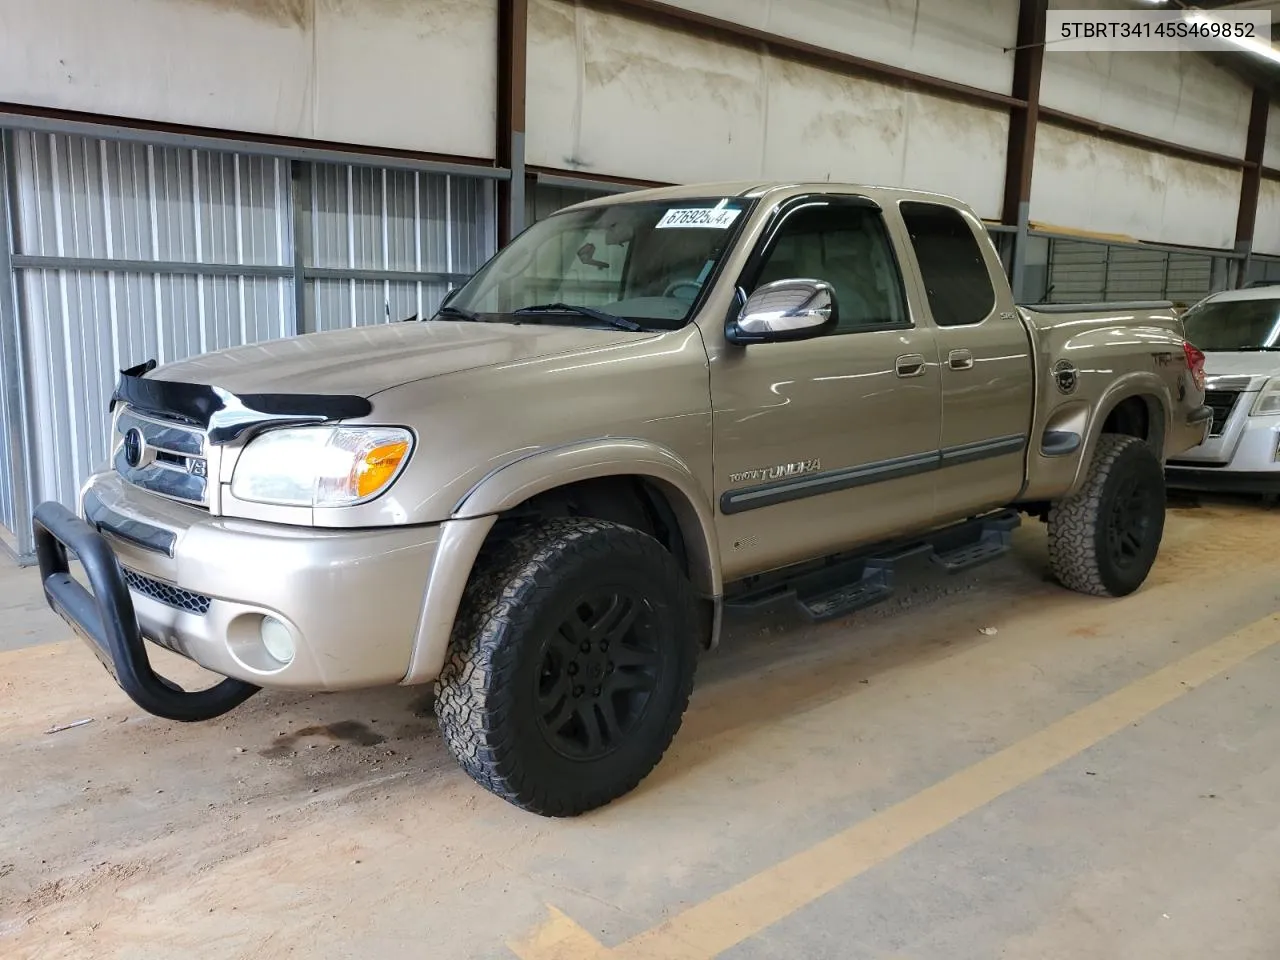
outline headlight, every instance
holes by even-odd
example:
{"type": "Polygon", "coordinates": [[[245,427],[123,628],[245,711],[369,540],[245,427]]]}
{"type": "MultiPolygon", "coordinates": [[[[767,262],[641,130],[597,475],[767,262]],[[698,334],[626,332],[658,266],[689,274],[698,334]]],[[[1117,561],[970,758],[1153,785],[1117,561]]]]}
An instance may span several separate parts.
{"type": "Polygon", "coordinates": [[[232,495],[242,500],[292,506],[329,507],[349,505],[369,500],[389,487],[407,461],[412,447],[412,434],[401,428],[334,427],[304,427],[274,430],[258,436],[248,444],[237,460],[231,486],[232,495]]]}
{"type": "Polygon", "coordinates": [[[1266,383],[1262,391],[1255,402],[1250,415],[1256,416],[1280,414],[1280,378],[1273,378],[1266,383]]]}

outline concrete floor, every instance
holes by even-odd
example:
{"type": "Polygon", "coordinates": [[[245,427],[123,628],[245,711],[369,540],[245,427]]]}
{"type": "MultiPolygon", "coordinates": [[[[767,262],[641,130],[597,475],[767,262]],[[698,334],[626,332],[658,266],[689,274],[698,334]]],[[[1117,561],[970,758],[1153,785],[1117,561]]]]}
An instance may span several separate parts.
{"type": "Polygon", "coordinates": [[[1017,555],[965,576],[921,581],[899,602],[816,628],[787,613],[731,623],[722,648],[704,660],[691,711],[668,757],[635,794],[577,821],[550,821],[523,814],[473,786],[444,752],[420,688],[310,697],[263,694],[226,719],[192,727],[156,720],[130,706],[87,652],[64,629],[38,602],[34,572],[0,569],[0,811],[0,956],[8,958],[313,958],[590,960],[603,957],[981,960],[1269,958],[1280,956],[1280,731],[1275,692],[1280,686],[1280,511],[1221,503],[1173,511],[1159,565],[1144,590],[1119,602],[1087,599],[1046,583],[1043,528],[1031,522],[1019,533],[1017,555]],[[52,734],[46,730],[87,717],[94,722],[52,734]]]}

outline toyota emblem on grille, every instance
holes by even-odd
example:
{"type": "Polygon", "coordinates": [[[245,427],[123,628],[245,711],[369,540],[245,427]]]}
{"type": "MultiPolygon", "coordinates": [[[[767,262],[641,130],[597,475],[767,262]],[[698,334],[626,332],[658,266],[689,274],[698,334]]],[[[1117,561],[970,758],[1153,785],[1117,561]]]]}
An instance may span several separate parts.
{"type": "Polygon", "coordinates": [[[145,441],[140,430],[135,427],[126,432],[123,442],[123,453],[126,464],[131,468],[138,467],[142,459],[145,445],[145,441]]]}

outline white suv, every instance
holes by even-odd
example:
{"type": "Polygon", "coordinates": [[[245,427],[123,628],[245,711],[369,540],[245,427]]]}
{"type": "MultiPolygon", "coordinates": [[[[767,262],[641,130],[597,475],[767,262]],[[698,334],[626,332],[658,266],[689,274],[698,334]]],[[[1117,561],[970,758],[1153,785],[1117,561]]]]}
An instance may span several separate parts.
{"type": "Polygon", "coordinates": [[[1167,462],[1167,481],[1171,488],[1280,495],[1280,284],[1222,292],[1202,300],[1183,315],[1187,339],[1206,353],[1206,402],[1213,410],[1213,421],[1206,441],[1167,462]]]}

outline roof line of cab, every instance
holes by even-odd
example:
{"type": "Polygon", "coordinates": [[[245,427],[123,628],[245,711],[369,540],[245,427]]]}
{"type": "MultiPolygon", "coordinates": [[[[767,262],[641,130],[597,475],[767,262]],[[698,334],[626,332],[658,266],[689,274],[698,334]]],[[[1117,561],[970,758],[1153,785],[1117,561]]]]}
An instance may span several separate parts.
{"type": "Polygon", "coordinates": [[[589,199],[570,206],[564,209],[576,209],[611,204],[652,200],[690,198],[710,195],[733,196],[756,199],[775,192],[812,190],[818,192],[831,189],[872,192],[900,198],[919,198],[950,203],[962,207],[968,206],[961,200],[945,194],[899,187],[847,182],[813,181],[754,181],[709,182],[646,188],[589,199]]]}

